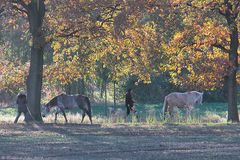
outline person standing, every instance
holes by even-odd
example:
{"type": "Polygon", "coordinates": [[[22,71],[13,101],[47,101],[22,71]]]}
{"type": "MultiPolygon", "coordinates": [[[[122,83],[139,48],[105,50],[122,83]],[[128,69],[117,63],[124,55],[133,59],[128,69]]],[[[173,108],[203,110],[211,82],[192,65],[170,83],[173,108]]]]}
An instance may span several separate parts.
{"type": "Polygon", "coordinates": [[[135,103],[132,98],[132,89],[128,89],[126,93],[125,100],[125,104],[127,108],[127,117],[130,113],[130,111],[134,112],[135,113],[136,112],[134,108],[134,103],[135,103]]]}
{"type": "Polygon", "coordinates": [[[23,113],[25,118],[24,120],[26,123],[26,117],[28,112],[27,105],[27,96],[23,93],[19,93],[17,96],[17,102],[16,100],[17,108],[18,112],[16,117],[14,123],[17,123],[18,120],[21,115],[21,113],[23,113]]]}

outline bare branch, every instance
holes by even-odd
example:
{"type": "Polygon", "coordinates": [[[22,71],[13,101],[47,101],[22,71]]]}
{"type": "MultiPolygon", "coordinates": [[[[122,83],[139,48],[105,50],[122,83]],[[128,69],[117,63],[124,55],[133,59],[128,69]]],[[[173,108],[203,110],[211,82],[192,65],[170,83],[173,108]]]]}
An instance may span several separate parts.
{"type": "Polygon", "coordinates": [[[195,9],[200,9],[200,10],[205,8],[203,7],[199,7],[192,5],[192,2],[190,1],[186,3],[187,6],[192,7],[195,9]]]}
{"type": "Polygon", "coordinates": [[[236,19],[238,17],[240,10],[240,1],[238,1],[235,7],[235,13],[234,18],[236,19]]]}
{"type": "Polygon", "coordinates": [[[27,11],[24,13],[28,13],[29,11],[29,6],[22,0],[12,0],[13,5],[14,4],[18,4],[22,6],[20,7],[22,7],[27,11]]]}
{"type": "Polygon", "coordinates": [[[20,8],[16,5],[13,5],[13,8],[16,9],[16,10],[22,12],[20,13],[24,13],[28,14],[28,12],[24,9],[20,8]]]}
{"type": "Polygon", "coordinates": [[[74,30],[74,31],[67,33],[62,33],[57,36],[60,37],[73,37],[74,35],[75,34],[81,31],[79,30],[74,30]]]}
{"type": "Polygon", "coordinates": [[[239,9],[237,8],[240,7],[240,1],[238,1],[235,6],[235,9],[239,9]]]}
{"type": "Polygon", "coordinates": [[[2,8],[0,8],[0,17],[4,11],[4,9],[2,8]]]}
{"type": "Polygon", "coordinates": [[[214,44],[211,46],[218,48],[227,53],[231,52],[230,51],[230,50],[219,44],[214,44]]]}

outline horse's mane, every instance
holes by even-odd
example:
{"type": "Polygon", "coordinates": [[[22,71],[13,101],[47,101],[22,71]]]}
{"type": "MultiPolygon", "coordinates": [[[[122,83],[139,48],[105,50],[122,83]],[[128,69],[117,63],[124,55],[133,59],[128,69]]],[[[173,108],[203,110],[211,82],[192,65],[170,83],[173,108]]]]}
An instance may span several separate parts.
{"type": "Polygon", "coordinates": [[[200,94],[202,92],[194,91],[190,91],[190,93],[196,93],[200,94]]]}
{"type": "Polygon", "coordinates": [[[57,104],[57,97],[59,96],[56,96],[50,100],[46,105],[47,106],[53,106],[57,104]]]}
{"type": "Polygon", "coordinates": [[[56,96],[49,101],[46,105],[48,106],[52,106],[57,105],[57,98],[63,96],[67,94],[62,93],[61,94],[56,96]]]}

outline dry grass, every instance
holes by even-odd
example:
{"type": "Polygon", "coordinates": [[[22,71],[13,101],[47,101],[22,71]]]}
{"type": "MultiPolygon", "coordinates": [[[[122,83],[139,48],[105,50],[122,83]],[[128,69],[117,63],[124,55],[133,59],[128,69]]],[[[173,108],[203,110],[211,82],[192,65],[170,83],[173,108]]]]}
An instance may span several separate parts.
{"type": "MultiPolygon", "coordinates": [[[[206,114],[202,116],[197,115],[193,114],[190,118],[186,119],[182,116],[177,115],[175,119],[171,120],[168,116],[164,121],[161,116],[157,115],[154,111],[149,111],[146,116],[147,117],[141,117],[141,112],[139,115],[138,119],[134,116],[130,115],[130,116],[126,118],[119,116],[120,117],[111,116],[105,117],[107,116],[94,116],[92,117],[94,125],[95,124],[131,124],[152,125],[168,123],[183,124],[197,124],[216,123],[222,123],[227,122],[227,121],[226,117],[221,117],[218,115],[211,112],[206,112],[206,114]]],[[[69,123],[71,123],[80,124],[82,117],[80,113],[66,113],[67,118],[69,123]]],[[[13,115],[7,114],[9,115],[1,115],[0,118],[0,122],[11,123],[13,123],[15,116],[13,115]]],[[[48,117],[43,118],[44,123],[55,123],[54,118],[55,120],[55,116],[54,114],[50,114],[46,116],[48,117]]],[[[66,123],[64,117],[60,114],[59,114],[57,119],[57,123],[62,124],[66,123]]],[[[86,124],[90,124],[90,122],[88,116],[86,115],[83,123],[86,124]]],[[[23,113],[19,119],[18,123],[24,123],[24,118],[23,113]]]]}
{"type": "MultiPolygon", "coordinates": [[[[66,115],[69,123],[73,123],[80,124],[82,117],[79,113],[76,114],[68,113],[66,115]]],[[[7,116],[1,116],[0,120],[0,124],[2,122],[9,123],[13,123],[15,119],[15,116],[9,115],[7,116]]],[[[54,123],[55,115],[53,114],[49,114],[48,116],[43,118],[44,123],[54,123]]],[[[96,123],[102,124],[107,122],[106,118],[98,117],[99,116],[94,116],[93,118],[93,122],[96,123]]],[[[58,115],[57,119],[57,123],[64,124],[65,122],[65,120],[63,116],[62,115],[58,115]]],[[[23,114],[19,117],[18,123],[24,123],[24,118],[23,114]]],[[[86,116],[83,123],[85,124],[89,124],[90,122],[87,116],[86,116]]]]}
{"type": "Polygon", "coordinates": [[[226,120],[228,119],[219,116],[219,115],[209,112],[207,112],[204,117],[201,118],[201,122],[204,123],[220,123],[228,121],[226,120]]]}

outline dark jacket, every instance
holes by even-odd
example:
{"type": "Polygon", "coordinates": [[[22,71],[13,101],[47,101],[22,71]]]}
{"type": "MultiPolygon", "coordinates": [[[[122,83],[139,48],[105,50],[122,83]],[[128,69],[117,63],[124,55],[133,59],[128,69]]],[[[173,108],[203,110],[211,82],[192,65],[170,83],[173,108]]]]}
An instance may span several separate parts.
{"type": "Polygon", "coordinates": [[[22,112],[26,113],[28,111],[27,108],[27,98],[25,94],[20,94],[17,96],[17,100],[16,103],[18,108],[18,112],[22,112]]]}
{"type": "Polygon", "coordinates": [[[125,102],[126,106],[130,105],[132,107],[134,103],[134,102],[132,98],[131,92],[128,91],[126,94],[125,98],[125,102]]]}

